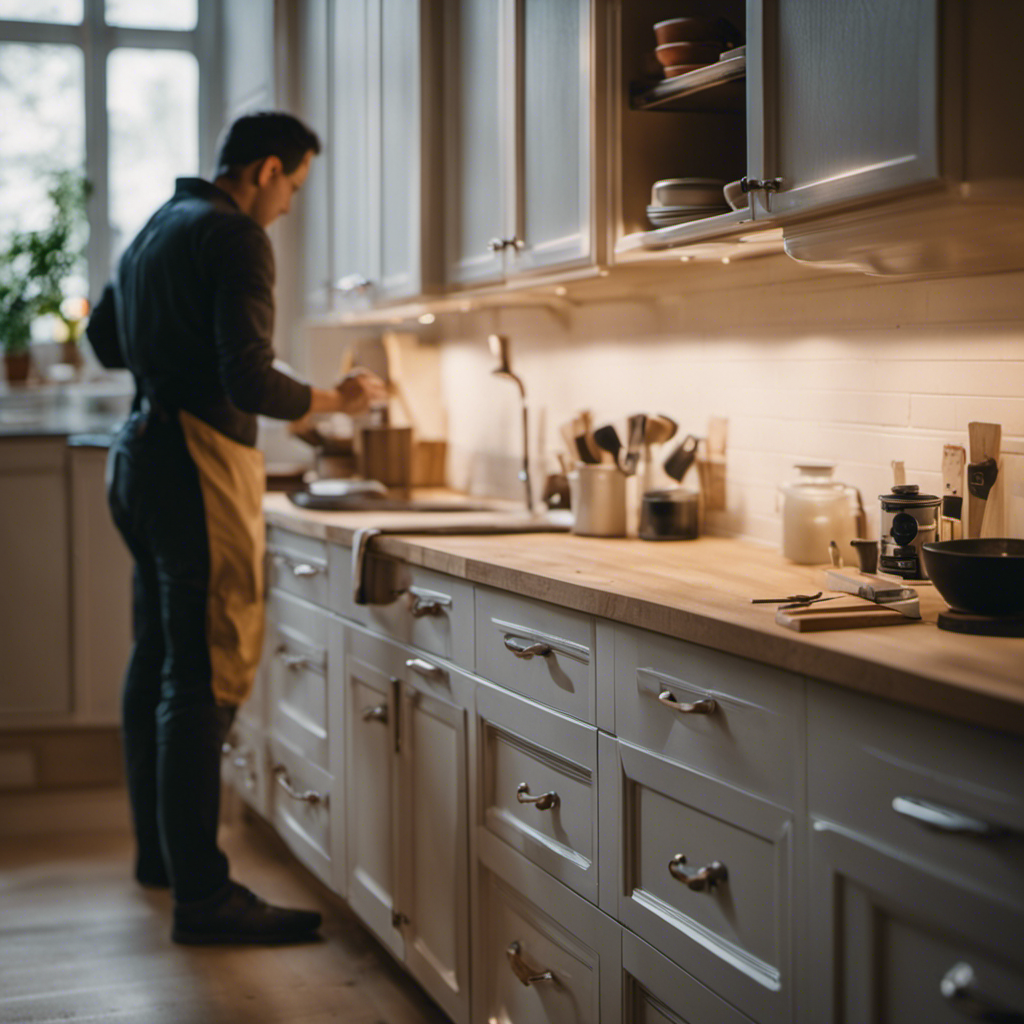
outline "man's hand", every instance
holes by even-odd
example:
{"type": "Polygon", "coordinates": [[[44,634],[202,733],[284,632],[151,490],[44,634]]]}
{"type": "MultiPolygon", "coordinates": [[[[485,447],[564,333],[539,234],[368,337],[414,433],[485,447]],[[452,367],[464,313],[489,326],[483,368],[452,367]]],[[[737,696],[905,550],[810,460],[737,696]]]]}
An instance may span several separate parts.
{"type": "Polygon", "coordinates": [[[389,395],[388,386],[377,375],[366,369],[356,368],[344,376],[335,387],[341,402],[340,411],[350,415],[357,415],[366,411],[372,406],[386,403],[389,395]]]}

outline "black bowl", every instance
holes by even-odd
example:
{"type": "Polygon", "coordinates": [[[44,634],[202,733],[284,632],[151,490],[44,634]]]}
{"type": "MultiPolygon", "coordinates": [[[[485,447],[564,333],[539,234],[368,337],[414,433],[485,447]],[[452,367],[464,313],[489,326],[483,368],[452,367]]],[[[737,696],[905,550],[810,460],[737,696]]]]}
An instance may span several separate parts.
{"type": "Polygon", "coordinates": [[[1024,540],[1001,538],[982,538],[925,543],[922,548],[925,571],[952,610],[980,615],[1001,616],[1024,616],[1024,540]]]}

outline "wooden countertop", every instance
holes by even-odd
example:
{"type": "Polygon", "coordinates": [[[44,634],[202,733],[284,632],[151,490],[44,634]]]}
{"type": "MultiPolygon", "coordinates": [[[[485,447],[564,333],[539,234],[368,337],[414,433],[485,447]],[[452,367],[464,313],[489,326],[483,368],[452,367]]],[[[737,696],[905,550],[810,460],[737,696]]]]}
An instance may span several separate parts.
{"type": "MultiPolygon", "coordinates": [[[[374,540],[374,550],[436,571],[711,647],[825,681],[967,721],[1024,735],[1024,639],[966,636],[937,629],[935,622],[945,604],[930,585],[918,585],[923,621],[903,625],[797,634],[774,623],[775,606],[751,605],[751,598],[826,590],[823,568],[791,565],[777,550],[738,540],[704,537],[696,541],[655,543],[625,539],[586,538],[563,534],[476,535],[416,535],[415,531],[453,517],[421,514],[312,512],[299,509],[282,494],[269,494],[263,503],[268,523],[348,546],[356,529],[373,525],[397,530],[409,526],[409,534],[386,534],[374,540]]],[[[456,513],[462,522],[478,516],[474,513],[456,513]]]]}

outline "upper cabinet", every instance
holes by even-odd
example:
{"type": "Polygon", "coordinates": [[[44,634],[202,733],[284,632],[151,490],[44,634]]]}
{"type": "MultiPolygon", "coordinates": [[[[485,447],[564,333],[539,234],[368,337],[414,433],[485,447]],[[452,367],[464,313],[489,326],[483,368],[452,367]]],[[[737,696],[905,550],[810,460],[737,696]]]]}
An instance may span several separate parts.
{"type": "Polygon", "coordinates": [[[437,203],[431,199],[438,186],[439,150],[434,140],[439,132],[435,67],[437,9],[431,4],[411,4],[404,0],[301,0],[296,17],[296,69],[294,89],[300,111],[323,136],[326,152],[314,164],[306,190],[302,230],[303,275],[306,312],[320,313],[412,297],[430,289],[436,276],[432,256],[437,240],[437,203]]]}
{"type": "Polygon", "coordinates": [[[598,40],[604,38],[596,23],[595,0],[445,0],[443,37],[445,221],[444,228],[445,283],[452,285],[491,283],[526,273],[586,267],[601,258],[596,220],[600,206],[598,195],[602,162],[594,159],[600,79],[596,56],[598,40]]]}
{"type": "Polygon", "coordinates": [[[1019,267],[1024,259],[1024,207],[1019,197],[1024,168],[1024,142],[1006,130],[1013,98],[1024,84],[1020,63],[993,42],[1024,32],[1024,6],[989,0],[855,0],[837,5],[814,0],[693,0],[686,5],[616,0],[619,91],[616,139],[618,225],[616,256],[625,260],[658,250],[718,241],[735,246],[784,243],[787,253],[802,261],[881,274],[944,273],[1019,267]],[[739,58],[724,50],[719,61],[668,78],[654,58],[654,23],[671,15],[680,13],[722,17],[737,28],[745,51],[739,58]],[[700,175],[736,183],[735,209],[719,208],[666,227],[648,221],[646,206],[655,179],[700,175]]]}

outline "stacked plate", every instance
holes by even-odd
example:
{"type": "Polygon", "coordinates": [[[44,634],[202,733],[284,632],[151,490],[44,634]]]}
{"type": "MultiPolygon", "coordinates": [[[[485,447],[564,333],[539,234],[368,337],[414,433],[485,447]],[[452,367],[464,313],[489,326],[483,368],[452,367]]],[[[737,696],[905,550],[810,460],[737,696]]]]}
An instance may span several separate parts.
{"type": "Polygon", "coordinates": [[[652,203],[647,208],[647,218],[656,229],[712,216],[729,211],[729,206],[724,202],[723,191],[724,182],[717,179],[701,178],[676,178],[656,181],[652,188],[652,203]]]}

